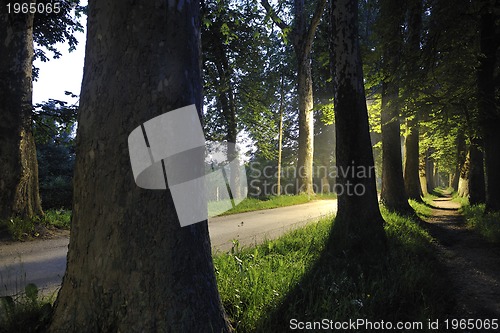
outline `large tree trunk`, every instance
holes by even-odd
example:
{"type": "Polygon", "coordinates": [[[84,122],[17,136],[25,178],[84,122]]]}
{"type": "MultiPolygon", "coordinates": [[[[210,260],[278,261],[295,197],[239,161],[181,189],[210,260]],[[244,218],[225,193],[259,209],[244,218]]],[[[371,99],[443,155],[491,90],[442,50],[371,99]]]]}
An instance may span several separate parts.
{"type": "Polygon", "coordinates": [[[376,184],[373,155],[369,131],[368,117],[365,96],[362,67],[358,37],[358,4],[356,0],[339,0],[333,2],[332,18],[333,32],[332,58],[334,71],[334,97],[336,136],[336,162],[338,171],[336,182],[336,187],[338,195],[338,211],[332,231],[331,243],[335,250],[350,254],[360,253],[369,256],[382,256],[385,248],[386,238],[383,227],[384,222],[379,210],[376,188],[376,184]]]}
{"type": "MultiPolygon", "coordinates": [[[[0,129],[0,218],[4,219],[16,216],[28,218],[43,214],[40,201],[38,179],[38,168],[35,144],[32,129],[32,70],[33,48],[33,14],[8,14],[6,10],[7,1],[1,0],[0,5],[0,129]]],[[[36,1],[27,1],[28,4],[36,1]]]]}
{"type": "Polygon", "coordinates": [[[486,198],[485,193],[484,158],[483,153],[479,148],[481,144],[480,140],[474,139],[476,140],[472,140],[470,148],[469,173],[468,179],[469,181],[468,187],[469,195],[469,201],[471,205],[485,203],[486,198]]]}
{"type": "Polygon", "coordinates": [[[479,66],[477,72],[478,94],[478,102],[480,117],[480,121],[482,125],[484,138],[485,175],[486,181],[486,211],[500,211],[500,155],[498,152],[498,145],[500,141],[500,112],[498,108],[498,100],[495,95],[499,80],[494,78],[496,72],[498,76],[498,61],[497,57],[499,44],[500,44],[498,31],[499,17],[497,8],[493,8],[491,2],[486,1],[482,1],[483,5],[480,18],[480,48],[482,55],[479,59],[479,66]]]}
{"type": "Polygon", "coordinates": [[[397,105],[398,93],[398,89],[393,82],[390,83],[384,82],[382,90],[382,109],[381,113],[382,133],[382,178],[381,201],[389,210],[404,214],[412,214],[413,211],[408,202],[408,197],[405,190],[405,185],[403,177],[402,162],[400,139],[400,126],[398,118],[399,117],[397,105]]]}
{"type": "Polygon", "coordinates": [[[77,140],[77,158],[75,167],[73,217],[66,272],[55,306],[50,332],[229,332],[217,289],[206,221],[184,227],[180,227],[170,190],[145,190],[135,184],[127,149],[127,140],[130,133],[146,121],[171,110],[193,104],[201,111],[201,85],[199,38],[199,2],[140,2],[113,0],[115,1],[89,1],[88,33],[77,140]]]}
{"type": "Polygon", "coordinates": [[[415,117],[407,120],[407,135],[405,139],[404,170],[404,183],[406,192],[409,198],[418,201],[422,201],[422,195],[419,171],[419,132],[418,119],[415,117]]]}
{"type": "Polygon", "coordinates": [[[401,144],[399,114],[399,79],[397,76],[398,71],[402,37],[400,33],[400,27],[403,16],[398,12],[394,12],[394,9],[400,7],[396,0],[386,0],[381,3],[381,19],[385,22],[385,29],[382,30],[383,34],[383,67],[385,72],[385,76],[382,86],[381,124],[382,134],[382,178],[381,201],[389,210],[398,212],[404,214],[412,214],[413,211],[408,202],[408,197],[405,190],[402,167],[401,144]]]}

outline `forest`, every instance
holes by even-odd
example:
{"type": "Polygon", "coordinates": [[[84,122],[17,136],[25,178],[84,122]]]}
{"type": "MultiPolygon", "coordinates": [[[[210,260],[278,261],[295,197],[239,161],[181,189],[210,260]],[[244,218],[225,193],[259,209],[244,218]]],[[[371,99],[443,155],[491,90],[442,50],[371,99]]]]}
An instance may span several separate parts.
{"type": "MultiPolygon", "coordinates": [[[[326,331],[356,332],[387,331],[408,332],[427,331],[496,332],[500,325],[500,85],[500,0],[242,0],[162,1],[0,0],[0,332],[255,332],[326,331]],[[65,91],[76,103],[54,98],[33,103],[33,85],[45,67],[37,65],[64,58],[61,49],[75,50],[79,44],[86,44],[81,91],[65,91]],[[29,253],[42,252],[60,242],[60,255],[33,260],[41,274],[58,276],[49,285],[31,276],[29,253]],[[202,163],[213,144],[223,143],[225,162],[202,163]],[[215,188],[203,189],[211,174],[223,177],[215,188]],[[187,225],[181,220],[189,214],[194,220],[187,225]]],[[[69,80],[54,74],[54,80],[69,80]]]]}

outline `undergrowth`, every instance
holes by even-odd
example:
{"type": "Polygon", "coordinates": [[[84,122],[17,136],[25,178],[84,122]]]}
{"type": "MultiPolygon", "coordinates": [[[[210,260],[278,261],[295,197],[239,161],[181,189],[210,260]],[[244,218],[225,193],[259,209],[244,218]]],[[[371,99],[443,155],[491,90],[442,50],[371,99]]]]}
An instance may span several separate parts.
{"type": "Polygon", "coordinates": [[[27,284],[23,292],[15,296],[8,296],[0,297],[0,333],[34,333],[43,331],[50,319],[52,308],[52,298],[40,297],[38,287],[33,284],[27,284]]]}
{"type": "Polygon", "coordinates": [[[14,240],[26,240],[39,237],[41,235],[49,228],[70,229],[71,211],[62,209],[52,209],[44,212],[44,216],[38,216],[34,218],[29,218],[15,217],[0,220],[0,232],[6,233],[14,240]]]}
{"type": "Polygon", "coordinates": [[[475,205],[468,205],[463,205],[461,211],[465,218],[467,226],[482,235],[487,241],[494,243],[500,243],[500,213],[491,213],[485,214],[485,204],[475,205]]]}

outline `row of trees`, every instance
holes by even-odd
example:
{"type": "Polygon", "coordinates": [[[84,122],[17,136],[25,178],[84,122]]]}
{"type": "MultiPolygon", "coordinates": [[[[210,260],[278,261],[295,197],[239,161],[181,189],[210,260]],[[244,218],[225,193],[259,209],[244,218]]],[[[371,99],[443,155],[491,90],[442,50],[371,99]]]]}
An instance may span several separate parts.
{"type": "MultiPolygon", "coordinates": [[[[339,194],[337,219],[332,234],[334,250],[349,254],[360,252],[384,255],[385,237],[378,205],[374,164],[382,165],[382,202],[391,210],[412,214],[407,198],[419,199],[423,191],[432,190],[441,169],[451,175],[451,185],[464,189],[467,182],[469,195],[481,202],[481,187],[487,210],[500,210],[498,167],[499,158],[494,152],[500,119],[498,108],[498,8],[496,1],[407,0],[404,6],[393,0],[286,2],[231,1],[175,2],[134,4],[126,1],[90,2],[85,67],[78,121],[72,229],[67,270],[55,309],[51,331],[167,330],[198,331],[230,331],[217,293],[206,222],[180,229],[169,192],[143,190],[134,185],[126,147],[128,134],[142,122],[168,111],[190,104],[206,105],[205,121],[207,136],[235,142],[240,131],[245,130],[259,148],[252,158],[274,161],[283,139],[284,160],[300,168],[298,192],[312,193],[313,163],[333,164],[346,173],[339,172],[335,181],[342,186],[362,186],[363,195],[339,194]],[[404,165],[401,152],[401,121],[405,127],[404,165]],[[381,156],[374,156],[372,146],[381,137],[381,156]],[[335,157],[330,139],[335,134],[335,157]],[[314,149],[314,140],[326,145],[314,149]],[[205,85],[205,104],[201,95],[205,85]]],[[[36,34],[36,15],[13,15],[2,11],[0,37],[5,46],[0,49],[1,73],[0,146],[2,150],[0,168],[1,217],[41,215],[32,124],[31,85],[32,75],[33,39],[46,40],[36,34]]],[[[57,23],[46,23],[45,27],[57,26],[64,18],[48,16],[57,23]]]]}

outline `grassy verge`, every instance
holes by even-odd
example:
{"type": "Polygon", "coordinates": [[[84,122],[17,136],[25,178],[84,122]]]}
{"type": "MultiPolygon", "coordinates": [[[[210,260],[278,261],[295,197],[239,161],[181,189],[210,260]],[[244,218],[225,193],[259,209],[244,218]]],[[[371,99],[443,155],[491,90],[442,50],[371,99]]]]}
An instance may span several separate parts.
{"type": "Polygon", "coordinates": [[[324,250],[332,224],[333,216],[256,247],[240,250],[235,247],[231,253],[217,256],[214,260],[220,293],[226,310],[237,332],[280,332],[290,330],[290,320],[294,318],[301,321],[316,321],[326,318],[336,321],[363,318],[375,321],[420,321],[426,325],[428,318],[443,318],[450,307],[450,292],[445,275],[430,246],[431,237],[413,221],[384,210],[389,246],[389,253],[374,267],[361,267],[356,263],[341,258],[329,256],[324,250]]]}
{"type": "Polygon", "coordinates": [[[301,204],[309,202],[313,200],[335,199],[337,197],[333,194],[317,194],[313,196],[305,195],[291,195],[271,196],[260,198],[246,198],[238,205],[232,209],[225,212],[220,215],[228,215],[252,211],[276,208],[301,204]]]}
{"type": "Polygon", "coordinates": [[[485,204],[477,205],[472,206],[467,204],[462,206],[462,213],[465,218],[467,226],[482,235],[484,238],[493,243],[500,243],[500,213],[494,213],[484,214],[485,204]]]}
{"type": "Polygon", "coordinates": [[[47,324],[50,319],[52,309],[53,297],[47,298],[39,296],[39,289],[33,284],[28,284],[25,288],[24,292],[16,296],[10,296],[0,297],[0,333],[29,333],[40,332],[47,324]]]}
{"type": "Polygon", "coordinates": [[[44,216],[32,219],[16,217],[13,218],[0,220],[0,234],[7,234],[12,240],[26,240],[39,237],[45,233],[49,228],[70,229],[71,211],[62,209],[58,210],[54,209],[45,211],[44,216]]]}

